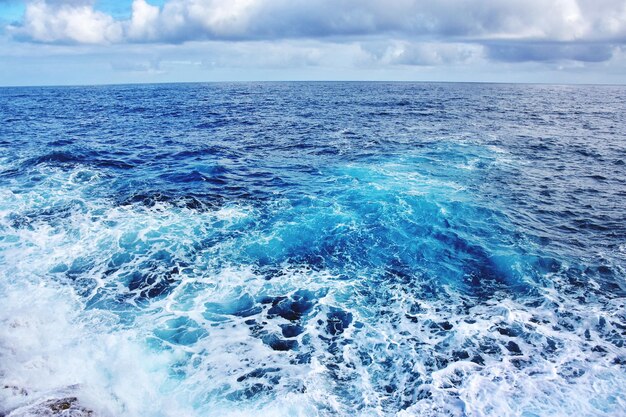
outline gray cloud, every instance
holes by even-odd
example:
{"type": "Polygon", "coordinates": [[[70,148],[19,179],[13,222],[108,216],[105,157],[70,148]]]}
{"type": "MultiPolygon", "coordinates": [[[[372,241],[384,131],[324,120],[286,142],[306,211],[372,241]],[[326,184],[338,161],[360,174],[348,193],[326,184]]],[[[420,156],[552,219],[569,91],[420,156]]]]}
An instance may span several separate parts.
{"type": "Polygon", "coordinates": [[[481,45],[474,43],[442,42],[422,42],[410,41],[399,39],[390,39],[392,40],[378,41],[362,42],[361,47],[370,57],[369,64],[375,65],[431,66],[446,65],[455,65],[478,61],[484,58],[484,49],[481,45]]]}
{"type": "MultiPolygon", "coordinates": [[[[326,42],[359,42],[375,44],[376,39],[394,39],[399,41],[378,51],[374,46],[366,47],[367,52],[381,62],[398,65],[445,65],[470,61],[484,56],[493,60],[509,62],[572,60],[586,62],[598,62],[610,59],[615,45],[626,44],[626,3],[622,0],[512,0],[397,0],[393,1],[367,0],[169,0],[161,7],[151,5],[144,0],[133,0],[131,19],[120,20],[94,9],[93,0],[29,0],[23,22],[9,27],[9,33],[16,39],[47,43],[105,44],[128,43],[180,43],[194,41],[280,41],[292,39],[319,40],[326,42]]],[[[308,62],[318,59],[308,51],[299,58],[308,62]]]]}
{"type": "Polygon", "coordinates": [[[492,59],[507,62],[527,62],[531,61],[546,62],[552,62],[562,60],[569,60],[585,62],[603,62],[611,59],[613,55],[613,46],[605,44],[571,44],[549,43],[523,43],[521,44],[501,44],[489,45],[487,48],[487,56],[492,59]]]}
{"type": "Polygon", "coordinates": [[[156,43],[152,44],[122,43],[107,45],[82,45],[4,42],[0,37],[0,83],[7,85],[43,85],[200,81],[267,80],[393,80],[515,82],[596,83],[625,83],[626,48],[615,48],[611,60],[600,64],[576,61],[546,62],[508,62],[491,60],[486,57],[486,48],[479,44],[457,44],[461,48],[475,48],[476,52],[469,59],[452,60],[442,65],[414,61],[410,64],[394,62],[393,57],[405,49],[426,47],[438,50],[447,47],[445,42],[426,42],[426,46],[417,46],[418,42],[384,38],[361,40],[355,42],[304,39],[261,41],[202,41],[179,44],[156,43]]]}
{"type": "Polygon", "coordinates": [[[444,43],[442,44],[424,43],[418,44],[411,44],[404,48],[389,61],[393,64],[433,66],[440,65],[451,65],[464,63],[481,57],[483,50],[481,46],[473,44],[452,44],[444,43]]]}
{"type": "Polygon", "coordinates": [[[340,36],[363,36],[379,34],[392,34],[410,37],[423,36],[486,39],[546,39],[564,41],[599,38],[604,39],[623,38],[626,33],[626,3],[621,0],[560,0],[548,2],[541,0],[444,0],[430,1],[408,0],[385,1],[375,0],[258,0],[232,0],[228,2],[213,0],[169,0],[152,23],[159,26],[162,40],[173,39],[177,40],[205,38],[214,39],[261,39],[340,36]]]}

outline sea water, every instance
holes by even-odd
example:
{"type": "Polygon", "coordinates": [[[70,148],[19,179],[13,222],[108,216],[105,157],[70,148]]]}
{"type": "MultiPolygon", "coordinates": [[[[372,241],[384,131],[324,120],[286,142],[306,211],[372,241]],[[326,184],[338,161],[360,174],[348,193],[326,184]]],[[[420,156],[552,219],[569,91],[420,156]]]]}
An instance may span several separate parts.
{"type": "Polygon", "coordinates": [[[29,406],[51,398],[74,397],[100,417],[233,416],[626,416],[626,87],[407,83],[217,83],[0,89],[0,414],[29,415],[29,406]]]}

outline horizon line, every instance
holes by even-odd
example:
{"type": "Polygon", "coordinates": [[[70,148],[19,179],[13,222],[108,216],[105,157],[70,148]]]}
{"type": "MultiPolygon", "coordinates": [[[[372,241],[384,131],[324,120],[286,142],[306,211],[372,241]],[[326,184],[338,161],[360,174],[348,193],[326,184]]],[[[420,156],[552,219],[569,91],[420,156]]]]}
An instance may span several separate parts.
{"type": "Polygon", "coordinates": [[[626,83],[585,83],[569,82],[561,83],[512,81],[508,82],[502,81],[461,81],[407,80],[369,80],[365,79],[361,80],[357,79],[351,80],[291,80],[287,79],[283,80],[270,80],[264,79],[254,80],[219,80],[197,81],[174,81],[152,82],[122,82],[83,84],[22,84],[0,85],[0,88],[48,88],[71,87],[95,87],[118,86],[138,86],[161,85],[188,84],[240,84],[263,83],[269,84],[274,83],[386,83],[409,84],[485,84],[508,85],[534,85],[557,86],[613,86],[617,87],[626,86],[626,83]]]}

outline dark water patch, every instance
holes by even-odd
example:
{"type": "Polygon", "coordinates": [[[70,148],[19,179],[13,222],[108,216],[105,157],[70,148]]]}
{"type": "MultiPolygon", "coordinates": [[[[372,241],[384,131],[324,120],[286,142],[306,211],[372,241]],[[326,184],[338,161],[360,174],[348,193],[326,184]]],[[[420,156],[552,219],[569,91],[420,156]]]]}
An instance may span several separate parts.
{"type": "Polygon", "coordinates": [[[228,151],[228,147],[211,146],[207,146],[198,149],[186,150],[174,153],[170,156],[172,160],[201,160],[207,157],[212,157],[225,155],[228,151]]]}
{"type": "MultiPolygon", "coordinates": [[[[138,263],[137,268],[129,270],[127,269],[121,270],[117,280],[124,283],[127,287],[129,296],[142,300],[147,300],[164,297],[170,293],[180,282],[180,262],[176,261],[171,253],[162,250],[154,253],[147,259],[138,263]]],[[[114,268],[108,272],[111,273],[118,272],[114,268]]]]}
{"type": "Polygon", "coordinates": [[[283,337],[290,338],[296,337],[303,333],[305,329],[301,326],[296,324],[281,324],[280,326],[281,328],[283,337]]]}
{"type": "Polygon", "coordinates": [[[329,312],[327,316],[327,321],[326,330],[331,336],[335,336],[343,333],[345,329],[349,327],[353,319],[353,315],[340,309],[335,307],[331,307],[329,312]]]}
{"type": "Polygon", "coordinates": [[[266,345],[270,346],[273,350],[278,351],[288,351],[296,349],[298,345],[298,341],[291,339],[282,339],[279,335],[272,333],[260,337],[261,339],[266,345]]]}
{"type": "Polygon", "coordinates": [[[65,152],[60,151],[56,152],[53,152],[26,160],[22,164],[23,167],[32,167],[44,164],[56,166],[76,166],[81,165],[92,166],[100,168],[110,168],[126,170],[135,168],[135,165],[125,161],[120,160],[99,158],[96,156],[99,154],[88,154],[77,152],[65,152]]]}
{"type": "Polygon", "coordinates": [[[593,179],[600,182],[607,181],[608,179],[608,178],[602,175],[596,174],[587,176],[588,178],[593,179]]]}
{"type": "Polygon", "coordinates": [[[267,312],[269,317],[276,315],[290,321],[298,321],[309,313],[315,305],[315,300],[319,297],[314,292],[307,290],[298,290],[295,293],[288,297],[283,298],[281,297],[271,300],[272,307],[267,312]]]}
{"type": "Polygon", "coordinates": [[[69,146],[75,143],[77,141],[73,139],[58,139],[51,141],[49,144],[50,146],[59,147],[69,146]]]}
{"type": "Polygon", "coordinates": [[[518,344],[513,341],[509,341],[506,345],[506,349],[513,355],[522,355],[522,352],[518,344]]]}
{"type": "Polygon", "coordinates": [[[278,383],[280,379],[280,375],[277,374],[282,369],[269,367],[270,368],[262,368],[256,369],[248,373],[237,378],[237,382],[243,382],[250,379],[265,379],[273,384],[278,383]]]}
{"type": "Polygon", "coordinates": [[[235,391],[228,394],[226,397],[228,400],[233,401],[239,402],[245,400],[250,400],[255,398],[263,394],[266,394],[273,390],[272,386],[260,383],[255,383],[243,389],[235,391]]]}
{"type": "Polygon", "coordinates": [[[4,170],[0,171],[0,178],[10,179],[13,178],[17,177],[21,174],[21,170],[16,168],[11,168],[4,170]]]}
{"type": "Polygon", "coordinates": [[[167,295],[172,290],[172,286],[176,283],[175,273],[169,272],[162,274],[134,272],[128,278],[128,290],[131,292],[136,292],[139,298],[151,299],[167,295]]]}
{"type": "Polygon", "coordinates": [[[134,205],[139,204],[146,207],[151,208],[161,203],[165,203],[174,207],[187,208],[193,210],[203,211],[219,207],[224,199],[222,196],[216,195],[212,196],[200,195],[185,195],[181,196],[177,195],[166,194],[159,192],[140,192],[142,193],[133,194],[129,196],[118,199],[117,205],[121,206],[134,205]]]}

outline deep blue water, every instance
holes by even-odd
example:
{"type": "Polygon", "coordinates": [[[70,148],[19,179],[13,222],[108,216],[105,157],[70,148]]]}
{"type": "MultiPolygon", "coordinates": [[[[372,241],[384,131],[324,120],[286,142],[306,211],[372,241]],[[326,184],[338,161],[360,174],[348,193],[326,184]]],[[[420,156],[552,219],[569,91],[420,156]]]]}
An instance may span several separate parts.
{"type": "Polygon", "coordinates": [[[75,396],[99,416],[355,415],[360,416],[626,416],[626,87],[403,83],[237,83],[0,89],[0,371],[0,411],[29,416],[28,405],[52,397],[75,396]]]}

